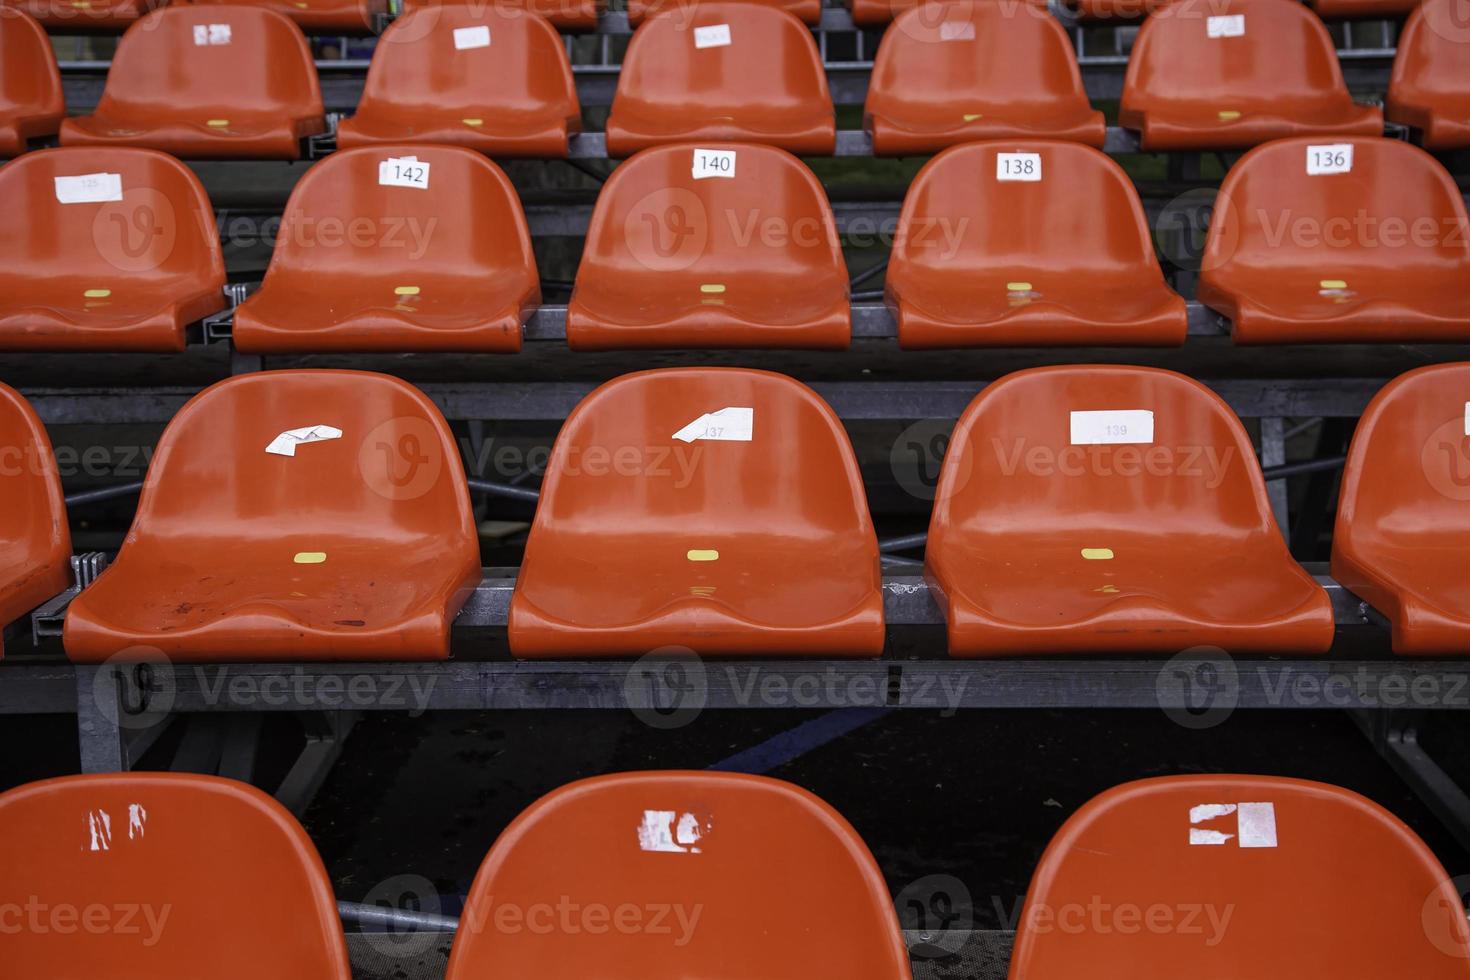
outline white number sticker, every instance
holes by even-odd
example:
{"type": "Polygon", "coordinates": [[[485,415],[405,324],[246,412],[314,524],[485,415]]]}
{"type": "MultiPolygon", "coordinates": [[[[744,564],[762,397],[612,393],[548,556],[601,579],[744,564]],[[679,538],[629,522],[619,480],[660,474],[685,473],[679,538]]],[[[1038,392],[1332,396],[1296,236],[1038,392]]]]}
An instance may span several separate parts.
{"type": "Polygon", "coordinates": [[[193,39],[196,46],[225,45],[231,43],[231,26],[227,24],[209,24],[205,25],[193,25],[193,39]]]}
{"type": "Polygon", "coordinates": [[[63,204],[123,201],[123,196],[120,174],[104,173],[92,174],[54,178],[55,194],[58,201],[63,204]]]}
{"type": "Polygon", "coordinates": [[[735,175],[736,159],[736,150],[717,150],[697,148],[693,150],[692,177],[696,180],[719,177],[733,179],[735,175]]]}
{"type": "Polygon", "coordinates": [[[482,25],[472,27],[458,28],[453,31],[455,49],[461,50],[488,47],[492,43],[489,26],[482,25]]]}
{"type": "Polygon", "coordinates": [[[753,437],[753,407],[728,407],[718,411],[704,414],[674,433],[673,438],[688,443],[695,441],[731,441],[750,442],[753,437]]]}
{"type": "Polygon", "coordinates": [[[695,48],[700,49],[725,46],[732,44],[730,27],[727,23],[696,28],[694,33],[695,39],[695,48]]]}
{"type": "Polygon", "coordinates": [[[1244,802],[1236,804],[1202,804],[1191,808],[1189,842],[1191,846],[1225,846],[1234,839],[1239,848],[1278,848],[1277,824],[1274,804],[1267,802],[1244,802]],[[1230,828],[1232,822],[1222,819],[1233,815],[1235,819],[1233,833],[1219,827],[1230,828]]]}
{"type": "Polygon", "coordinates": [[[939,37],[940,41],[970,41],[975,39],[975,27],[972,21],[957,21],[955,22],[944,22],[940,24],[939,37]]]}
{"type": "Polygon", "coordinates": [[[1070,442],[1074,445],[1140,444],[1152,444],[1154,437],[1154,416],[1151,410],[1117,410],[1113,411],[1074,411],[1070,413],[1070,442]]]}
{"type": "Polygon", "coordinates": [[[1306,174],[1311,175],[1326,175],[1352,172],[1354,144],[1330,144],[1328,145],[1308,145],[1307,150],[1306,174]]]}
{"type": "Polygon", "coordinates": [[[380,162],[378,182],[383,186],[394,186],[428,190],[430,177],[430,163],[421,162],[415,157],[404,158],[391,158],[380,162]]]}
{"type": "Polygon", "coordinates": [[[340,439],[343,434],[341,429],[326,425],[316,425],[287,430],[276,436],[266,447],[267,453],[291,457],[295,456],[297,446],[307,444],[340,439]]]}
{"type": "Polygon", "coordinates": [[[1230,15],[1212,16],[1207,18],[1207,35],[1210,39],[1245,36],[1245,19],[1243,14],[1230,15]]]}
{"type": "Polygon", "coordinates": [[[998,153],[996,159],[996,180],[1001,181],[1039,182],[1042,178],[1042,165],[1040,153],[998,153]]]}
{"type": "Polygon", "coordinates": [[[1465,435],[1470,436],[1470,401],[1465,402],[1464,429],[1465,435]]]}

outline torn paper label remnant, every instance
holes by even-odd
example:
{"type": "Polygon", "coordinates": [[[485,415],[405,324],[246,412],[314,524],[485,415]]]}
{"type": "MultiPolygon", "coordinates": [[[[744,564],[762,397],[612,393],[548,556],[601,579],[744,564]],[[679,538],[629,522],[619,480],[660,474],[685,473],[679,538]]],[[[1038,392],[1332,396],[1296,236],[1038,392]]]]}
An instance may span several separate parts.
{"type": "Polygon", "coordinates": [[[688,443],[699,440],[710,441],[733,441],[750,442],[753,437],[753,407],[727,407],[715,412],[704,414],[674,433],[673,438],[688,443]]]}
{"type": "Polygon", "coordinates": [[[277,435],[265,449],[269,453],[291,457],[295,457],[297,445],[340,439],[343,434],[342,430],[328,425],[315,425],[288,430],[277,435]]]}

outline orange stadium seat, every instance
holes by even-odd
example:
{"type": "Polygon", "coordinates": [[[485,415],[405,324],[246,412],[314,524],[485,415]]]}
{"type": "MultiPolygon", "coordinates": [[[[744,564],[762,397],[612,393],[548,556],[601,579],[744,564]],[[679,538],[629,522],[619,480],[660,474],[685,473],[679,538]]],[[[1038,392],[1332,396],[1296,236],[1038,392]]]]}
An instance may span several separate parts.
{"type": "Polygon", "coordinates": [[[1306,138],[1279,141],[1258,148],[1239,159],[1223,182],[1209,228],[1198,291],[1199,300],[1232,319],[1236,343],[1459,341],[1470,339],[1470,243],[1464,199],[1454,180],[1427,152],[1403,142],[1381,138],[1333,139],[1326,143],[1306,138]]]}
{"type": "Polygon", "coordinates": [[[457,447],[440,412],[420,391],[394,377],[357,371],[297,370],[246,374],[216,383],[182,407],[160,438],[131,529],[114,563],[69,606],[62,637],[67,655],[80,664],[161,654],[174,662],[372,660],[434,660],[449,656],[449,625],[481,577],[478,540],[457,447]]]}
{"type": "Polygon", "coordinates": [[[169,0],[0,0],[0,7],[23,11],[50,30],[60,34],[80,34],[111,33],[122,31],[150,11],[166,4],[169,0]]]}
{"type": "Polygon", "coordinates": [[[1470,148],[1470,0],[1424,0],[1401,33],[1387,97],[1387,118],[1418,130],[1424,147],[1434,150],[1454,150],[1470,148]]]}
{"type": "Polygon", "coordinates": [[[1375,136],[1383,134],[1382,110],[1354,103],[1346,87],[1331,36],[1318,18],[1295,0],[1213,0],[1190,15],[1170,9],[1148,19],[1140,29],[1129,60],[1119,115],[1120,125],[1139,132],[1143,150],[1220,149],[1245,148],[1273,139],[1301,135],[1375,136]]]}
{"type": "Polygon", "coordinates": [[[877,542],[851,444],[835,413],[809,388],[781,374],[734,368],[675,368],[628,374],[599,387],[576,407],[557,435],[509,612],[509,644],[516,657],[629,656],[677,643],[702,655],[773,654],[879,656],[884,646],[884,626],[877,542]]]}
{"type": "Polygon", "coordinates": [[[587,31],[596,28],[598,20],[598,0],[400,0],[403,15],[424,9],[446,9],[466,5],[478,12],[492,10],[504,14],[512,14],[518,11],[530,12],[548,20],[559,29],[570,31],[587,31]]]}
{"type": "Polygon", "coordinates": [[[641,980],[654,977],[746,977],[776,980],[839,977],[849,980],[909,980],[911,974],[903,937],[885,881],[863,840],[842,816],[813,794],[783,781],[746,774],[657,771],[600,776],[563,786],[530,805],[496,840],[472,885],[450,955],[446,980],[506,980],[533,976],[641,980]],[[525,910],[527,928],[504,929],[504,908],[525,910]],[[799,917],[778,895],[802,895],[799,917]],[[600,909],[604,926],[582,927],[600,909]]]}
{"type": "Polygon", "coordinates": [[[0,930],[0,954],[14,976],[181,980],[199,976],[204,963],[211,980],[351,980],[351,971],[331,884],[318,853],[299,823],[275,800],[244,783],[207,776],[169,773],[121,773],[64,777],[27,784],[0,795],[0,877],[17,904],[7,907],[23,927],[0,930]],[[30,915],[40,916],[41,927],[24,927],[30,915]]]}
{"type": "Polygon", "coordinates": [[[388,12],[386,0],[175,0],[203,6],[234,5],[273,10],[290,18],[307,34],[351,35],[367,35],[373,33],[378,17],[388,12]]]}
{"type": "Polygon", "coordinates": [[[782,150],[758,145],[713,143],[659,147],[641,152],[614,171],[599,195],[567,314],[567,338],[572,348],[585,350],[648,347],[722,347],[847,348],[851,334],[848,278],[831,209],[820,181],[799,160],[782,150]]]}
{"type": "Polygon", "coordinates": [[[282,221],[275,251],[261,288],[236,310],[232,335],[236,349],[248,353],[343,351],[519,351],[523,322],[540,303],[540,286],[528,228],[513,186],[501,170],[482,155],[462,147],[405,145],[338,151],[313,166],[294,188],[282,221]]]}
{"type": "Polygon", "coordinates": [[[1074,140],[1102,149],[1106,131],[1104,115],[1089,106],[1072,44],[1059,22],[1046,11],[1023,7],[1016,11],[995,0],[959,0],[913,8],[900,15],[884,36],[875,60],[865,108],[865,127],[871,135],[876,155],[927,154],[964,141],[1037,137],[1074,140]]]}
{"type": "MultiPolygon", "coordinates": [[[[872,0],[846,0],[854,23],[860,27],[874,28],[885,25],[917,6],[931,6],[931,0],[872,0]]],[[[1020,0],[1018,2],[1027,4],[1039,11],[1045,11],[1048,6],[1047,0],[1020,0]]],[[[952,0],[933,0],[932,5],[939,7],[952,0]]],[[[1117,0],[1117,2],[1127,2],[1127,0],[1117,0]]]]}
{"type": "Polygon", "coordinates": [[[1057,366],[1018,371],[988,386],[967,408],[954,430],[939,481],[927,543],[926,575],[947,617],[950,656],[967,658],[1024,654],[1173,653],[1204,643],[1243,653],[1325,653],[1334,638],[1334,618],[1327,594],[1291,557],[1272,514],[1251,441],[1233,412],[1208,388],[1182,375],[1154,368],[1114,366],[1057,366]]]}
{"type": "MultiPolygon", "coordinates": [[[[48,434],[30,404],[15,390],[0,383],[0,547],[0,628],[12,623],[70,586],[72,578],[69,567],[71,548],[67,515],[59,476],[48,434]]],[[[4,638],[0,637],[0,655],[4,638]]]]}
{"type": "MultiPolygon", "coordinates": [[[[650,14],[672,7],[683,9],[693,8],[700,0],[625,0],[629,23],[635,27],[640,25],[650,14]]],[[[747,0],[747,2],[758,2],[768,6],[774,6],[788,11],[810,26],[816,27],[821,20],[822,0],[747,0]]]]}
{"type": "Polygon", "coordinates": [[[1421,0],[1311,0],[1311,4],[1320,18],[1327,20],[1356,19],[1391,19],[1402,18],[1410,14],[1418,5],[1421,0]]]}
{"type": "Polygon", "coordinates": [[[270,10],[246,6],[173,6],[148,14],[125,32],[114,55],[103,95],[93,115],[64,119],[59,136],[63,145],[146,146],[189,159],[300,158],[302,138],[327,131],[324,111],[312,55],[304,35],[287,17],[270,10]]]}
{"type": "Polygon", "coordinates": [[[629,42],[605,130],[608,155],[618,158],[657,144],[685,141],[738,141],[774,145],[800,154],[829,155],[835,150],[835,116],[823,65],[811,32],[795,15],[776,7],[753,3],[703,0],[690,11],[672,7],[647,18],[629,42]]]}
{"type": "Polygon", "coordinates": [[[0,7],[0,158],[18,156],[26,151],[30,139],[55,135],[66,112],[64,96],[57,62],[45,30],[34,20],[25,14],[0,7]]]}
{"type": "Polygon", "coordinates": [[[1339,980],[1346,977],[1395,977],[1419,980],[1466,980],[1470,975],[1470,932],[1457,888],[1428,847],[1403,822],[1378,805],[1343,788],[1295,779],[1232,775],[1194,775],[1151,779],[1120,785],[1092,799],[1069,818],[1048,846],[1028,888],[1012,952],[1009,980],[1072,980],[1083,975],[1158,980],[1181,978],[1290,977],[1296,980],[1339,980]]]}
{"type": "Polygon", "coordinates": [[[1074,142],[1038,141],[970,143],[940,152],[918,173],[906,196],[886,277],[887,301],[897,320],[902,347],[1179,345],[1187,334],[1186,302],[1167,286],[1154,251],[1152,235],[1136,191],[1122,167],[1098,150],[1074,142]]]}
{"type": "Polygon", "coordinates": [[[1176,0],[1063,0],[1065,6],[1073,12],[1079,19],[1090,21],[1119,20],[1138,20],[1167,7],[1176,0]]]}
{"type": "Polygon", "coordinates": [[[1470,363],[1451,363],[1418,368],[1391,382],[1376,395],[1358,422],[1344,474],[1333,539],[1332,574],[1340,584],[1387,615],[1392,624],[1392,647],[1398,654],[1442,656],[1470,654],[1470,580],[1461,557],[1470,532],[1464,505],[1470,498],[1470,363]]]}
{"type": "Polygon", "coordinates": [[[212,206],[197,176],[180,162],[160,152],[133,147],[98,148],[85,147],[36,150],[0,168],[0,198],[12,212],[17,233],[0,237],[0,350],[183,351],[186,326],[224,308],[226,274],[212,206]]]}
{"type": "Polygon", "coordinates": [[[344,149],[376,143],[444,143],[464,146],[495,156],[566,157],[570,135],[580,131],[581,115],[570,64],[560,35],[545,19],[523,13],[461,6],[423,9],[400,18],[389,27],[376,48],[356,114],[338,125],[338,146],[344,149]]]}

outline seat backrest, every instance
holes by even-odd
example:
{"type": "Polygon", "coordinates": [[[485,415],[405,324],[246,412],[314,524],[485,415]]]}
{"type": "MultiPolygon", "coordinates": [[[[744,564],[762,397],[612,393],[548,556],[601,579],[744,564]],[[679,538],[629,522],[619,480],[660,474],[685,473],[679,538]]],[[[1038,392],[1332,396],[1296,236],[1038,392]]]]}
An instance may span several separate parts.
{"type": "Polygon", "coordinates": [[[0,278],[11,275],[37,279],[96,278],[95,289],[109,288],[120,279],[143,281],[189,274],[206,276],[223,288],[226,275],[213,208],[197,175],[177,159],[150,149],[126,147],[65,147],[32,151],[0,168],[0,201],[4,201],[18,232],[0,237],[0,278]]]}
{"type": "Polygon", "coordinates": [[[64,96],[56,58],[45,30],[39,23],[21,11],[0,7],[0,114],[5,114],[8,109],[19,108],[26,115],[61,114],[65,112],[64,96]]]}
{"type": "Polygon", "coordinates": [[[838,813],[810,793],[787,783],[758,776],[679,771],[619,774],[578,781],[552,792],[528,808],[500,835],[475,878],[452,950],[445,980],[509,980],[537,976],[642,980],[649,977],[760,978],[778,980],[824,976],[860,980],[908,980],[908,959],[885,881],[860,837],[838,813]],[[799,909],[783,898],[800,893],[799,909]]]}
{"type": "Polygon", "coordinates": [[[439,537],[447,554],[477,543],[465,478],[455,442],[439,410],[418,389],[389,375],[347,370],[286,370],[237,376],[208,387],[179,410],[160,438],[125,546],[138,537],[291,539],[319,534],[405,542],[439,537]]]}
{"type": "Polygon", "coordinates": [[[1470,269],[1470,237],[1464,200],[1453,179],[1430,154],[1404,141],[1373,137],[1287,138],[1259,146],[1242,156],[1226,175],[1214,205],[1201,267],[1206,275],[1231,264],[1263,268],[1307,264],[1320,269],[1327,280],[1343,268],[1379,268],[1386,259],[1398,268],[1408,264],[1435,266],[1447,272],[1470,269]]]}
{"type": "Polygon", "coordinates": [[[129,27],[118,44],[97,113],[104,115],[111,104],[166,108],[172,113],[217,108],[310,115],[322,115],[322,100],[313,58],[304,34],[290,19],[277,12],[258,7],[178,5],[152,11],[129,27]]]}
{"type": "Polygon", "coordinates": [[[875,59],[867,102],[869,113],[882,113],[889,105],[920,105],[938,98],[964,97],[981,104],[991,102],[1044,104],[1066,97],[1087,100],[1073,47],[1060,23],[1047,10],[1022,2],[1007,3],[996,0],[958,0],[917,5],[901,13],[884,35],[875,59]]]}
{"type": "Polygon", "coordinates": [[[48,556],[53,562],[64,565],[71,553],[68,519],[59,474],[48,433],[30,404],[13,388],[0,383],[0,543],[11,556],[48,556]]]}
{"type": "Polygon", "coordinates": [[[12,899],[33,904],[39,927],[0,930],[0,957],[13,977],[107,977],[113,980],[186,980],[206,974],[215,980],[351,980],[345,945],[330,882],[317,852],[297,821],[277,802],[246,784],[207,776],[142,772],[66,777],[29,784],[0,795],[0,877],[12,899]]]}
{"type": "Polygon", "coordinates": [[[546,470],[532,538],[551,525],[560,534],[719,533],[755,529],[768,533],[873,533],[861,478],[846,432],[829,406],[805,385],[779,373],[735,368],[673,368],[628,374],[602,385],[577,405],[559,432],[546,470]],[[734,411],[711,421],[704,417],[727,409],[749,409],[747,426],[734,411]],[[728,425],[728,431],[700,438],[708,427],[718,431],[728,425]]]}
{"type": "Polygon", "coordinates": [[[1470,99],[1470,8],[1470,0],[1422,0],[1410,16],[1399,38],[1390,84],[1390,98],[1421,102],[1442,98],[1455,98],[1463,102],[1470,99]]]}
{"type": "Polygon", "coordinates": [[[1278,99],[1338,93],[1344,102],[1350,101],[1331,36],[1317,16],[1296,0],[1180,0],[1153,13],[1140,28],[1129,59],[1122,99],[1124,108],[1146,112],[1153,103],[1184,99],[1217,102],[1221,111],[1228,111],[1242,99],[1278,99]]]}
{"type": "Polygon", "coordinates": [[[1033,876],[1013,949],[1010,980],[1068,980],[1082,976],[1127,977],[1131,980],[1175,980],[1180,977],[1290,977],[1296,980],[1339,980],[1344,977],[1411,977],[1417,980],[1463,980],[1470,975],[1470,933],[1460,896],[1436,858],[1407,826],[1378,805],[1344,789],[1301,780],[1266,777],[1202,775],[1151,779],[1119,786],[1095,798],[1076,812],[1053,838],[1033,876]]]}
{"type": "Polygon", "coordinates": [[[936,493],[929,543],[931,553],[942,548],[950,529],[965,528],[966,535],[1120,530],[1156,534],[1277,534],[1253,446],[1237,417],[1216,394],[1188,377],[1161,369],[1111,365],[1038,367],[1012,373],[986,387],[963,413],[952,434],[936,493]]]}
{"type": "Polygon", "coordinates": [[[447,275],[517,277],[530,287],[539,285],[529,229],[513,185],[501,169],[482,154],[461,147],[426,145],[385,145],[339,151],[314,164],[297,183],[288,201],[267,277],[279,273],[393,278],[392,286],[413,289],[415,276],[442,277],[447,275]]]}
{"type": "Polygon", "coordinates": [[[524,11],[503,9],[488,1],[484,3],[423,7],[401,16],[384,32],[374,52],[364,89],[363,101],[422,107],[492,104],[503,110],[543,110],[548,105],[559,106],[564,117],[576,117],[580,111],[568,57],[559,33],[545,19],[524,11]]]}
{"type": "Polygon", "coordinates": [[[783,149],[760,145],[712,143],[664,145],[641,151],[616,168],[600,191],[586,238],[581,268],[648,274],[727,266],[742,271],[790,275],[801,268],[845,269],[832,211],[821,183],[799,159],[783,149]]]}
{"type": "Polygon", "coordinates": [[[831,105],[825,71],[810,30],[792,13],[770,6],[726,0],[702,0],[692,10],[670,7],[649,16],[631,37],[622,65],[613,110],[621,101],[657,103],[663,111],[686,110],[694,118],[707,118],[727,110],[758,105],[774,109],[807,104],[814,100],[831,105]]]}
{"type": "Polygon", "coordinates": [[[1046,263],[1059,269],[1119,271],[1158,266],[1149,226],[1132,182],[1116,161],[1088,146],[1067,141],[1032,140],[1011,142],[988,141],[951,147],[932,158],[911,182],[902,209],[888,275],[890,283],[916,270],[955,275],[1046,263]],[[1039,168],[1039,179],[1013,179],[1008,170],[1023,167],[1039,168]]]}
{"type": "Polygon", "coordinates": [[[1470,530],[1465,501],[1470,500],[1470,376],[1470,363],[1450,363],[1417,368],[1393,380],[1375,395],[1358,422],[1346,464],[1339,499],[1334,545],[1347,545],[1352,539],[1386,534],[1447,539],[1470,530]]]}

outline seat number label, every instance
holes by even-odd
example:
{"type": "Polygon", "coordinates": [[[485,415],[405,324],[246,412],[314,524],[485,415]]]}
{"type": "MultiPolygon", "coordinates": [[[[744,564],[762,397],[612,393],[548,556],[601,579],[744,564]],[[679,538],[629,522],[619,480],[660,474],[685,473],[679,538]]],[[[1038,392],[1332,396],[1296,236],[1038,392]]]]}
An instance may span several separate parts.
{"type": "Polygon", "coordinates": [[[485,25],[453,29],[453,34],[455,49],[461,50],[488,47],[491,43],[491,36],[489,27],[485,25]]]}
{"type": "Polygon", "coordinates": [[[193,25],[193,39],[196,46],[225,45],[231,43],[231,26],[227,24],[193,25]]]}
{"type": "Polygon", "coordinates": [[[1074,445],[1140,444],[1151,444],[1154,440],[1154,416],[1151,410],[1115,410],[1111,411],[1074,411],[1070,413],[1070,442],[1074,445]]]}
{"type": "Polygon", "coordinates": [[[430,176],[430,163],[421,162],[415,157],[391,158],[380,162],[378,181],[380,185],[424,189],[428,189],[430,176]]]}
{"type": "Polygon", "coordinates": [[[1348,144],[1308,145],[1307,151],[1306,174],[1311,175],[1324,175],[1348,173],[1352,170],[1354,145],[1348,144]]]}
{"type": "Polygon", "coordinates": [[[947,21],[940,24],[939,37],[940,41],[971,41],[975,39],[975,27],[972,21],[947,21]]]}
{"type": "Polygon", "coordinates": [[[59,177],[54,178],[55,194],[59,203],[66,204],[123,201],[123,195],[120,174],[104,173],[59,177]]]}
{"type": "Polygon", "coordinates": [[[727,23],[696,28],[694,32],[695,47],[699,49],[728,46],[732,43],[730,27],[727,23]]]}
{"type": "Polygon", "coordinates": [[[1001,181],[1039,182],[1042,178],[1042,161],[1039,153],[998,153],[996,159],[996,180],[1001,181]]]}
{"type": "Polygon", "coordinates": [[[673,438],[686,443],[697,441],[728,441],[751,442],[753,437],[753,407],[727,407],[715,412],[704,414],[674,433],[673,438]]]}
{"type": "Polygon", "coordinates": [[[1243,14],[1230,15],[1213,16],[1207,17],[1207,35],[1210,39],[1245,36],[1245,19],[1243,14]]]}
{"type": "Polygon", "coordinates": [[[1274,848],[1278,846],[1276,815],[1273,803],[1266,802],[1244,802],[1236,804],[1203,804],[1190,808],[1189,842],[1191,846],[1227,846],[1233,839],[1239,848],[1274,848]],[[1236,818],[1233,822],[1223,819],[1232,815],[1236,818]]]}
{"type": "Polygon", "coordinates": [[[326,425],[314,425],[284,431],[277,435],[267,446],[265,452],[290,457],[295,457],[297,446],[307,444],[340,439],[343,434],[341,429],[326,425]]]}
{"type": "Polygon", "coordinates": [[[692,177],[696,180],[711,178],[734,178],[736,165],[736,150],[717,150],[697,148],[693,150],[692,177]]]}

